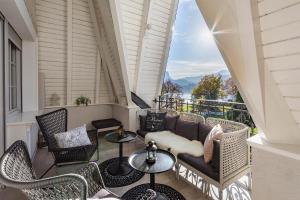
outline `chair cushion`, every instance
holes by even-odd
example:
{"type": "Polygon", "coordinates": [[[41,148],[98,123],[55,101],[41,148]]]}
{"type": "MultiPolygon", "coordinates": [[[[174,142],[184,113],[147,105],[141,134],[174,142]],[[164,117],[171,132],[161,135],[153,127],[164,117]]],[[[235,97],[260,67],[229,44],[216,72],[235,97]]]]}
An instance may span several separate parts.
{"type": "Polygon", "coordinates": [[[212,127],[209,126],[202,123],[199,123],[198,134],[199,138],[197,139],[202,142],[203,145],[205,141],[205,140],[207,136],[210,132],[212,128],[212,127]]]}
{"type": "Polygon", "coordinates": [[[86,125],[84,123],[84,125],[66,132],[58,133],[53,136],[55,137],[58,147],[61,148],[65,148],[76,147],[80,146],[91,145],[91,142],[88,136],[86,129],[86,125]]]}
{"type": "Polygon", "coordinates": [[[109,119],[96,120],[91,122],[92,125],[97,129],[101,129],[113,127],[117,126],[121,126],[122,124],[121,122],[113,118],[109,118],[109,119]]]}
{"type": "Polygon", "coordinates": [[[198,170],[206,175],[211,178],[217,181],[219,181],[219,172],[213,168],[210,164],[205,163],[204,158],[204,156],[196,157],[189,154],[183,153],[185,154],[178,154],[178,158],[183,161],[185,162],[197,170],[198,170]]]}
{"type": "Polygon", "coordinates": [[[179,118],[177,121],[176,126],[175,132],[176,134],[186,138],[190,140],[198,140],[198,123],[192,122],[184,121],[179,118]]]}
{"type": "Polygon", "coordinates": [[[213,152],[213,156],[211,162],[212,163],[210,163],[214,170],[219,172],[220,168],[220,142],[218,141],[214,141],[213,152]]]}
{"type": "Polygon", "coordinates": [[[118,200],[121,198],[119,198],[115,195],[111,193],[105,189],[102,189],[96,193],[92,198],[93,199],[109,200],[118,200]]]}
{"type": "Polygon", "coordinates": [[[166,115],[165,120],[165,130],[169,130],[173,132],[175,132],[176,124],[179,117],[178,115],[176,116],[174,116],[166,115]]]}
{"type": "Polygon", "coordinates": [[[146,121],[146,130],[151,132],[160,131],[164,130],[164,125],[166,113],[164,112],[153,112],[149,111],[147,112],[146,121]]]}

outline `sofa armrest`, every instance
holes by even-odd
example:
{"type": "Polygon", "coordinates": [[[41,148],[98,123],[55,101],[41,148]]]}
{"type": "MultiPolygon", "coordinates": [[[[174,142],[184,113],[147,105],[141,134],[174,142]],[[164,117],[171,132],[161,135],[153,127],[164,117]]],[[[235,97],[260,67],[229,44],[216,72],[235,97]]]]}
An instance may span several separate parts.
{"type": "Polygon", "coordinates": [[[245,128],[240,130],[223,134],[220,141],[220,180],[223,180],[232,177],[236,173],[244,168],[245,168],[249,167],[250,163],[250,148],[247,143],[247,139],[249,136],[250,131],[249,127],[245,127],[245,128]]]}

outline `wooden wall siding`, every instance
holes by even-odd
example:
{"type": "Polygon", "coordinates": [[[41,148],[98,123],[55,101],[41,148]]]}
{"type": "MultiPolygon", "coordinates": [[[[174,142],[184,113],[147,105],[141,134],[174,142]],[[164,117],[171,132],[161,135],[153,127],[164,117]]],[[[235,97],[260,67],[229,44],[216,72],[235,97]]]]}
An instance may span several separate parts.
{"type": "Polygon", "coordinates": [[[108,81],[104,76],[102,66],[97,71],[97,50],[95,34],[92,23],[87,0],[75,0],[71,1],[72,5],[71,16],[71,34],[71,43],[69,46],[67,41],[68,29],[67,0],[36,0],[36,16],[38,37],[39,43],[38,48],[39,56],[38,60],[39,64],[39,72],[43,74],[44,80],[42,80],[44,84],[45,100],[44,105],[47,106],[73,104],[76,98],[82,95],[89,97],[93,103],[111,103],[113,99],[113,93],[108,81]],[[71,55],[70,68],[68,68],[68,59],[67,55],[71,55]],[[70,95],[70,99],[67,103],[67,95],[70,95]],[[68,77],[68,71],[71,72],[68,77]],[[96,87],[97,83],[101,84],[96,87]],[[96,92],[96,88],[100,91],[96,92]]]}
{"type": "Polygon", "coordinates": [[[172,19],[172,15],[174,11],[172,6],[174,2],[173,0],[163,0],[159,1],[152,1],[149,13],[149,17],[150,29],[146,31],[144,53],[139,76],[138,89],[137,93],[144,99],[147,103],[152,104],[153,99],[156,97],[157,93],[158,84],[160,84],[160,80],[162,75],[161,72],[163,67],[164,57],[169,37],[168,33],[169,27],[172,22],[170,22],[172,19]]]}
{"type": "Polygon", "coordinates": [[[45,103],[43,104],[49,106],[54,105],[64,105],[66,102],[66,40],[67,25],[66,6],[66,1],[64,0],[46,1],[48,0],[36,0],[36,21],[39,45],[38,54],[39,73],[44,73],[44,80],[42,80],[44,84],[44,91],[45,95],[44,97],[45,103]]]}
{"type": "Polygon", "coordinates": [[[265,0],[263,1],[259,1],[258,4],[260,19],[263,48],[265,62],[265,66],[272,74],[274,79],[278,85],[282,95],[285,99],[298,125],[300,124],[300,70],[300,18],[299,14],[300,8],[300,0],[265,0]]]}
{"type": "Polygon", "coordinates": [[[73,28],[72,53],[72,103],[77,98],[82,95],[89,97],[92,101],[92,103],[96,103],[95,102],[96,71],[97,48],[95,35],[91,21],[90,13],[87,0],[74,0],[73,3],[73,14],[72,22],[73,28]]]}
{"type": "Polygon", "coordinates": [[[127,54],[127,62],[128,74],[130,81],[131,85],[130,88],[133,88],[133,84],[135,84],[138,57],[141,43],[141,39],[142,27],[143,27],[142,23],[143,15],[145,14],[144,5],[147,1],[140,1],[124,0],[120,2],[120,10],[121,20],[122,24],[126,50],[127,54]]]}

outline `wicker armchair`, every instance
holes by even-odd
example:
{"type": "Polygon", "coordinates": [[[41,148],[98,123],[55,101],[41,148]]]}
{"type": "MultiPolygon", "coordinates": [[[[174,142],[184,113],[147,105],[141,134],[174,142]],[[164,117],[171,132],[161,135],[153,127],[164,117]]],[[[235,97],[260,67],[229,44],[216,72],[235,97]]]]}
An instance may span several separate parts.
{"type": "Polygon", "coordinates": [[[42,179],[37,179],[29,155],[26,145],[23,141],[17,141],[5,152],[0,161],[0,165],[1,169],[0,174],[0,184],[9,187],[20,189],[32,200],[40,199],[47,200],[70,199],[77,199],[84,200],[95,195],[99,191],[105,189],[97,164],[92,162],[78,171],[78,174],[68,174],[42,179]]]}
{"type": "Polygon", "coordinates": [[[97,159],[99,159],[98,145],[98,141],[97,130],[88,131],[88,135],[92,144],[84,146],[69,148],[58,148],[54,135],[58,133],[65,132],[67,131],[67,127],[68,115],[67,109],[63,108],[62,109],[56,110],[52,112],[35,117],[39,125],[41,131],[46,141],[48,147],[48,151],[52,153],[56,162],[41,176],[43,177],[54,165],[61,166],[61,165],[78,163],[83,162],[89,162],[94,153],[97,151],[97,159]]]}

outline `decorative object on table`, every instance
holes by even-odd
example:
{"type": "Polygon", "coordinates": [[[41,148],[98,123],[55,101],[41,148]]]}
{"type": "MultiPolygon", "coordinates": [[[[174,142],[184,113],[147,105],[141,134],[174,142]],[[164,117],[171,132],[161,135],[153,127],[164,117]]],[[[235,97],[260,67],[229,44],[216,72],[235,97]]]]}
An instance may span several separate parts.
{"type": "Polygon", "coordinates": [[[147,111],[146,122],[145,124],[146,130],[151,132],[160,131],[164,130],[165,126],[165,120],[166,112],[155,112],[147,111]]]}
{"type": "Polygon", "coordinates": [[[86,131],[91,143],[90,145],[85,145],[77,147],[69,148],[59,148],[55,138],[55,135],[59,133],[65,132],[67,131],[68,113],[67,109],[62,108],[36,117],[38,123],[41,131],[46,141],[48,147],[48,151],[52,153],[55,160],[54,165],[50,166],[42,176],[42,177],[55,165],[63,165],[72,163],[76,163],[89,162],[93,155],[97,152],[97,160],[99,159],[97,130],[86,131]]]}
{"type": "Polygon", "coordinates": [[[153,141],[149,141],[146,148],[147,154],[146,158],[146,162],[149,164],[154,164],[156,162],[157,156],[156,151],[157,153],[157,147],[155,142],[153,141]]]}
{"type": "Polygon", "coordinates": [[[137,134],[133,132],[128,131],[124,131],[124,133],[128,136],[120,138],[118,132],[114,131],[105,135],[105,138],[108,142],[117,143],[119,144],[119,157],[110,159],[105,161],[99,165],[99,167],[105,183],[108,187],[118,187],[128,185],[133,183],[137,181],[143,177],[144,173],[133,169],[128,163],[128,157],[123,157],[123,143],[127,143],[133,140],[137,137],[137,134]]]}
{"type": "Polygon", "coordinates": [[[110,199],[115,200],[120,199],[108,191],[104,186],[97,164],[92,162],[77,171],[76,174],[66,174],[42,179],[38,179],[32,165],[25,142],[19,140],[12,144],[3,155],[0,160],[0,184],[10,187],[23,190],[24,194],[26,194],[29,199],[46,199],[50,200],[65,199],[85,199],[93,197],[98,191],[102,191],[103,196],[99,196],[100,199],[109,195],[110,199]],[[18,169],[18,173],[16,173],[16,169],[18,169]]]}
{"type": "Polygon", "coordinates": [[[127,135],[123,127],[123,125],[121,125],[116,131],[119,137],[119,138],[123,138],[127,137],[127,135]]]}
{"type": "Polygon", "coordinates": [[[91,102],[90,98],[83,96],[78,97],[75,101],[75,102],[77,106],[82,105],[84,105],[89,106],[87,105],[92,103],[91,102]]]}

